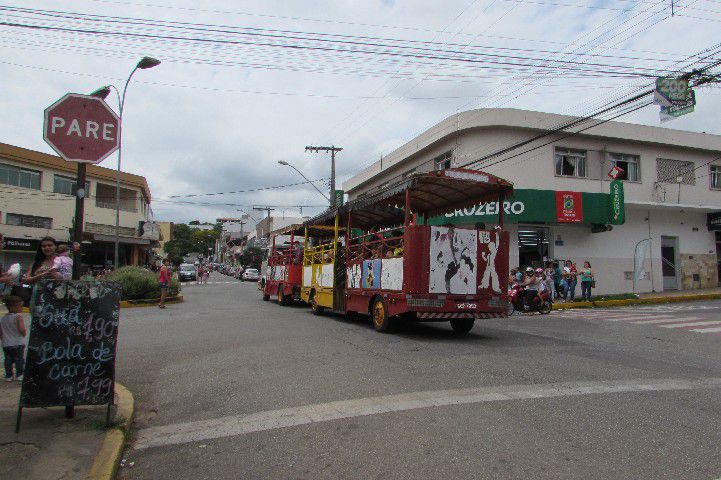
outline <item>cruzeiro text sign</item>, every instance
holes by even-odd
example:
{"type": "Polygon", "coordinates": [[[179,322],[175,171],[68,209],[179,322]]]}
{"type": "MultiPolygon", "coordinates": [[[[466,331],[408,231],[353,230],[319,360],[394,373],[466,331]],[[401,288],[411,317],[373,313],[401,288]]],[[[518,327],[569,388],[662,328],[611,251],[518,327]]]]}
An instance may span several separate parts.
{"type": "MultiPolygon", "coordinates": [[[[513,193],[503,204],[504,221],[508,223],[531,222],[558,223],[602,224],[611,224],[610,195],[604,193],[574,192],[528,189],[514,189],[513,193]]],[[[449,223],[459,226],[463,225],[472,226],[476,223],[482,222],[488,224],[498,223],[499,202],[494,202],[481,202],[466,208],[428,219],[428,224],[435,225],[443,225],[449,223]]],[[[618,206],[623,210],[623,198],[618,206]]]]}

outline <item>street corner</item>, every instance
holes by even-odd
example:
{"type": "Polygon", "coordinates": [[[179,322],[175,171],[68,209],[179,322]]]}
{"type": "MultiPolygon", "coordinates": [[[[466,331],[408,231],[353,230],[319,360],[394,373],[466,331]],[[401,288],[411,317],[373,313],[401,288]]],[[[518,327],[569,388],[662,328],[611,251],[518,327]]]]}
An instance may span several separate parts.
{"type": "Polygon", "coordinates": [[[112,479],[115,475],[125,441],[126,433],[133,419],[134,409],[133,395],[123,385],[115,384],[115,416],[109,428],[105,423],[106,409],[102,406],[76,406],[74,419],[66,419],[63,407],[46,408],[23,408],[22,421],[19,432],[15,431],[21,387],[21,381],[5,382],[0,383],[0,478],[11,480],[18,479],[58,479],[75,478],[112,479]]]}
{"type": "Polygon", "coordinates": [[[116,383],[115,388],[115,403],[117,407],[115,418],[112,428],[108,430],[100,448],[94,460],[88,476],[89,480],[109,480],[114,478],[120,464],[122,452],[125,445],[128,430],[132,423],[135,409],[134,404],[134,398],[131,392],[123,385],[116,383]]]}

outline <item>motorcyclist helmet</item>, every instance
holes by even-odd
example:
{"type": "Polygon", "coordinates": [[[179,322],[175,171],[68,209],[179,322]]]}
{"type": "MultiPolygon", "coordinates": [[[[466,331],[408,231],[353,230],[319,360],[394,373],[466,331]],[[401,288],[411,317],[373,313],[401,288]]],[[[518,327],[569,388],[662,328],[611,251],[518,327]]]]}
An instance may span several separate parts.
{"type": "Polygon", "coordinates": [[[543,275],[544,271],[542,268],[537,268],[535,271],[536,274],[539,275],[543,275]]]}
{"type": "Polygon", "coordinates": [[[530,273],[529,274],[533,273],[533,268],[531,267],[527,267],[526,269],[526,273],[530,273]]]}

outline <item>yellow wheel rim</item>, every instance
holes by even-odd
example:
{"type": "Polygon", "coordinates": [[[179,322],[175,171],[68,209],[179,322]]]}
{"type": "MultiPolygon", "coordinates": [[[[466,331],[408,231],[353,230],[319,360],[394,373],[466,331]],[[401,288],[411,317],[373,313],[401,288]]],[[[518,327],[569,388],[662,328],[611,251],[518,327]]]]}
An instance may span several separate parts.
{"type": "Polygon", "coordinates": [[[384,322],[385,314],[384,306],[382,302],[377,302],[374,307],[374,322],[377,326],[381,326],[384,322]]]}

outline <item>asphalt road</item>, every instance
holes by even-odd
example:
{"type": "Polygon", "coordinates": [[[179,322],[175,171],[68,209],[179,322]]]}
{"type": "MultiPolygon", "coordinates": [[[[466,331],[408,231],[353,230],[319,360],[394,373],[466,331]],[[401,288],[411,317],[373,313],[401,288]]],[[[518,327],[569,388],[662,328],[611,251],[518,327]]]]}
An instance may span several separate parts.
{"type": "Polygon", "coordinates": [[[138,409],[135,430],[125,458],[135,466],[121,469],[122,479],[396,479],[468,478],[711,479],[721,478],[721,332],[695,332],[721,326],[721,302],[607,310],[554,312],[550,316],[522,315],[504,319],[479,321],[468,336],[457,338],[447,324],[410,324],[394,335],[376,334],[368,320],[329,315],[315,317],[304,305],[285,307],[262,301],[256,286],[214,274],[208,286],[188,285],[183,291],[187,302],[164,309],[144,308],[122,310],[117,378],[134,392],[138,409]]]}

